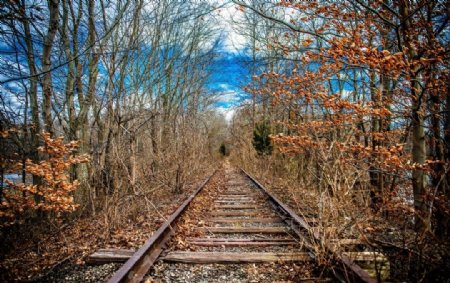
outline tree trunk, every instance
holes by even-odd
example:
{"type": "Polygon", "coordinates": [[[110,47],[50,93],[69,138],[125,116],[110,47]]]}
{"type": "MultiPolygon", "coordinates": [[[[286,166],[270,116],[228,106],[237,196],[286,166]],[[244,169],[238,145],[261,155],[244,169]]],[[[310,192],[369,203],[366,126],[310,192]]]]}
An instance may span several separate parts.
{"type": "MultiPolygon", "coordinates": [[[[434,184],[439,186],[440,191],[438,195],[443,196],[439,200],[437,207],[435,216],[436,222],[435,234],[441,239],[446,240],[450,234],[450,220],[448,210],[448,202],[450,199],[450,170],[443,170],[440,180],[434,180],[438,183],[434,184]]],[[[444,119],[443,147],[438,149],[439,151],[442,150],[442,155],[441,160],[445,162],[445,164],[449,164],[450,158],[449,159],[450,153],[450,86],[447,85],[446,101],[444,115],[443,119],[444,119]]],[[[440,106],[439,99],[436,100],[437,105],[435,106],[440,106]]],[[[438,130],[439,128],[439,123],[437,122],[438,130]]]]}
{"type": "MultiPolygon", "coordinates": [[[[416,223],[416,231],[423,232],[429,226],[428,215],[428,211],[425,199],[425,177],[424,170],[420,167],[425,163],[426,155],[424,121],[421,111],[421,101],[413,91],[413,96],[416,100],[413,107],[412,118],[412,161],[416,166],[412,173],[412,180],[414,199],[414,206],[417,214],[416,223]]],[[[417,82],[412,82],[412,88],[419,87],[417,82]]]]}
{"type": "MultiPolygon", "coordinates": [[[[29,23],[27,17],[23,17],[22,23],[24,28],[25,38],[24,38],[27,50],[26,52],[27,56],[27,61],[29,69],[30,75],[30,85],[28,93],[29,97],[31,113],[32,125],[30,129],[30,138],[31,142],[30,149],[30,157],[33,162],[38,163],[39,161],[39,155],[38,151],[39,143],[39,139],[38,135],[41,130],[39,116],[39,110],[37,93],[38,81],[36,65],[34,53],[34,47],[29,23]]],[[[37,185],[41,183],[41,178],[37,176],[33,175],[33,184],[37,185]]],[[[22,1],[22,6],[25,6],[25,1],[22,1]]]]}
{"type": "MultiPolygon", "coordinates": [[[[424,100],[422,96],[423,94],[420,90],[418,67],[417,67],[409,72],[410,78],[411,96],[413,103],[411,112],[412,124],[412,162],[415,166],[412,172],[412,183],[414,199],[414,207],[416,212],[415,227],[417,232],[422,233],[426,231],[430,227],[429,218],[429,214],[425,197],[426,178],[423,168],[426,158],[426,147],[422,100],[424,100]]],[[[417,53],[416,48],[413,43],[409,13],[409,1],[402,1],[403,3],[400,7],[400,15],[402,19],[402,33],[404,44],[408,49],[407,54],[410,61],[417,59],[417,53]]]]}
{"type": "Polygon", "coordinates": [[[136,171],[137,173],[136,164],[136,158],[137,144],[137,140],[136,135],[134,131],[131,131],[129,135],[130,137],[130,161],[129,159],[130,165],[130,184],[133,188],[135,186],[136,182],[136,171]]]}
{"type": "Polygon", "coordinates": [[[51,115],[52,107],[51,95],[52,97],[52,84],[51,61],[51,53],[55,36],[58,29],[59,17],[59,0],[48,0],[49,14],[49,24],[43,46],[42,63],[43,68],[42,69],[43,74],[42,85],[44,101],[44,111],[43,109],[45,127],[46,131],[52,134],[53,132],[52,119],[51,115]]]}
{"type": "MultiPolygon", "coordinates": [[[[383,187],[382,174],[381,169],[375,165],[378,161],[378,154],[375,154],[372,158],[371,164],[369,168],[369,172],[371,188],[370,194],[371,200],[371,205],[372,209],[377,210],[382,202],[383,187]]],[[[370,77],[370,84],[371,100],[375,103],[375,107],[379,107],[381,98],[380,95],[382,93],[382,89],[381,90],[377,89],[375,82],[376,78],[375,70],[374,72],[372,69],[370,77]]],[[[372,117],[372,147],[375,151],[378,146],[380,146],[380,142],[377,136],[381,130],[381,123],[379,117],[372,117]]],[[[380,83],[380,88],[384,87],[382,83],[380,83]]]]}

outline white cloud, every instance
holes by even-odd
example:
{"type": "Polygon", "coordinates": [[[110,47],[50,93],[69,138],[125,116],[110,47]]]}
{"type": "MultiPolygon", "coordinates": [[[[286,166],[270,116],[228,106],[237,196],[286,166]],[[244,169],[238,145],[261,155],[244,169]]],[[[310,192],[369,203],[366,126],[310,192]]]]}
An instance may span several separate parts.
{"type": "Polygon", "coordinates": [[[230,91],[223,92],[219,95],[218,100],[218,102],[228,103],[232,103],[240,101],[238,100],[240,99],[237,91],[232,90],[230,91]]]}
{"type": "Polygon", "coordinates": [[[238,102],[242,100],[242,96],[245,95],[240,89],[235,86],[226,83],[222,83],[217,86],[220,88],[219,94],[217,98],[217,103],[222,103],[229,104],[229,107],[231,107],[238,103],[238,102]]]}
{"type": "Polygon", "coordinates": [[[230,123],[237,109],[233,108],[217,107],[216,110],[218,112],[226,118],[224,119],[228,122],[226,123],[230,123]]]}
{"type": "Polygon", "coordinates": [[[233,26],[233,22],[238,22],[243,20],[243,16],[242,12],[238,10],[236,5],[232,4],[223,7],[218,10],[216,14],[218,15],[219,21],[224,34],[224,38],[223,43],[225,51],[232,53],[237,53],[243,50],[248,40],[242,35],[237,32],[233,26]]]}
{"type": "Polygon", "coordinates": [[[225,91],[229,91],[231,88],[231,86],[229,84],[225,83],[221,83],[217,85],[219,88],[225,91]]]}
{"type": "Polygon", "coordinates": [[[225,118],[227,122],[230,122],[232,119],[236,111],[234,108],[230,108],[232,109],[228,109],[225,114],[225,118]]]}

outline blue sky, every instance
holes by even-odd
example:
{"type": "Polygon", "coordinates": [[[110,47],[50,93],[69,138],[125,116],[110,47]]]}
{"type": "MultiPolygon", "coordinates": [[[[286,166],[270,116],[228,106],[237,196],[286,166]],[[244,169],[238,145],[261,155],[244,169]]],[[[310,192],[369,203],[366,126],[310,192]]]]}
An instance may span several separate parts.
{"type": "Polygon", "coordinates": [[[245,66],[245,62],[249,59],[245,54],[246,41],[245,37],[236,32],[233,27],[232,20],[238,20],[243,15],[237,10],[235,5],[230,4],[216,11],[215,16],[216,16],[222,32],[221,36],[220,54],[218,58],[216,58],[211,67],[212,74],[208,82],[207,87],[212,93],[219,94],[215,105],[216,110],[225,115],[227,120],[231,119],[235,111],[235,107],[239,105],[247,99],[249,95],[242,91],[242,86],[246,85],[250,80],[249,72],[245,66]]]}
{"type": "Polygon", "coordinates": [[[229,53],[225,51],[219,57],[215,59],[214,63],[211,68],[212,73],[207,86],[211,91],[213,93],[219,93],[218,101],[214,104],[218,109],[226,110],[240,104],[249,96],[242,91],[242,86],[249,82],[249,78],[247,70],[245,66],[246,57],[235,53],[229,53]]]}
{"type": "MultiPolygon", "coordinates": [[[[235,111],[235,107],[239,105],[247,99],[248,95],[242,91],[242,86],[246,85],[250,80],[245,64],[248,59],[245,54],[246,39],[234,30],[232,19],[235,20],[242,16],[235,6],[230,4],[216,11],[215,16],[217,19],[221,33],[220,39],[219,56],[215,58],[211,67],[211,76],[207,83],[207,88],[213,95],[217,95],[217,100],[214,106],[217,111],[225,115],[228,121],[230,120],[235,111]]],[[[8,93],[16,91],[21,91],[22,87],[16,81],[8,84],[0,86],[0,92],[4,93],[8,93]]],[[[10,95],[8,101],[13,109],[18,107],[24,103],[17,100],[16,95],[10,95]]],[[[4,50],[7,45],[0,41],[0,49],[4,50]]],[[[213,2],[218,0],[208,0],[213,2]]]]}

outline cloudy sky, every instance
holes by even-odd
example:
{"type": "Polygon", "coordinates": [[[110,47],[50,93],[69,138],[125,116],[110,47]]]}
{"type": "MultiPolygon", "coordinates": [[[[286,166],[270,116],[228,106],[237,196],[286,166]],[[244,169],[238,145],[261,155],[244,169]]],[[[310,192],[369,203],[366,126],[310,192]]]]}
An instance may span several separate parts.
{"type": "MultiPolygon", "coordinates": [[[[217,95],[217,101],[214,106],[220,113],[224,114],[228,121],[231,119],[235,111],[235,107],[248,99],[247,95],[242,91],[242,87],[249,82],[249,78],[246,66],[248,59],[245,55],[245,51],[246,39],[236,31],[231,20],[239,21],[243,16],[242,12],[233,4],[228,0],[206,0],[215,5],[216,7],[221,6],[221,8],[212,12],[212,16],[216,18],[221,33],[220,38],[221,43],[218,57],[216,58],[211,67],[212,75],[207,85],[212,94],[217,95]]],[[[6,101],[11,109],[18,108],[25,104],[23,101],[19,101],[14,92],[20,92],[23,88],[16,82],[12,82],[5,85],[0,85],[0,92],[4,94],[11,94],[6,101]]],[[[8,49],[9,46],[0,41],[0,49],[8,49]]],[[[1,61],[4,59],[0,57],[0,62],[3,65],[8,65],[1,61]]],[[[0,79],[9,79],[1,75],[0,75],[0,79]]],[[[26,69],[25,65],[22,69],[26,69]]]]}
{"type": "Polygon", "coordinates": [[[244,37],[234,30],[232,19],[237,20],[242,16],[241,12],[233,4],[229,4],[214,12],[214,15],[220,24],[220,29],[222,30],[221,39],[220,56],[215,61],[213,66],[211,79],[208,84],[208,88],[214,93],[219,94],[215,106],[218,111],[224,114],[227,120],[231,119],[235,111],[235,107],[245,101],[249,97],[242,90],[242,86],[248,83],[249,79],[248,73],[246,67],[246,63],[248,59],[245,55],[245,49],[246,41],[244,37]]]}

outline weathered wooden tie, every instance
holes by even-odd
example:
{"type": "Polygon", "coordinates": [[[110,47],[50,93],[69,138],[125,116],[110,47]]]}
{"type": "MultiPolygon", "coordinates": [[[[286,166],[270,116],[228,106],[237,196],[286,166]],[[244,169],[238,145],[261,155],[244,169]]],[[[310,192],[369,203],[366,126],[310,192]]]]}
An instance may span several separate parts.
{"type": "Polygon", "coordinates": [[[295,239],[291,237],[276,237],[278,238],[271,237],[251,238],[219,238],[213,237],[215,238],[209,237],[191,237],[186,239],[188,241],[192,241],[199,242],[203,241],[216,242],[226,242],[224,241],[231,242],[262,242],[260,241],[269,242],[277,242],[292,241],[295,239]]]}
{"type": "Polygon", "coordinates": [[[250,212],[236,211],[215,211],[210,214],[213,216],[261,216],[261,212],[255,211],[250,212]]]}
{"type": "Polygon", "coordinates": [[[248,201],[255,201],[264,202],[259,199],[255,197],[241,197],[243,196],[235,197],[227,197],[223,196],[225,197],[219,197],[215,199],[218,201],[239,201],[243,202],[248,201]]]}
{"type": "Polygon", "coordinates": [[[199,231],[215,233],[266,233],[271,234],[286,233],[288,230],[284,227],[199,227],[198,229],[199,231]]]}
{"type": "Polygon", "coordinates": [[[274,217],[260,218],[257,217],[253,218],[236,218],[228,217],[226,218],[211,218],[206,220],[206,222],[219,223],[272,223],[276,224],[283,223],[282,219],[278,217],[274,217]]]}
{"type": "Polygon", "coordinates": [[[199,252],[179,251],[175,251],[169,253],[161,259],[170,262],[195,263],[201,264],[220,263],[249,263],[272,262],[276,262],[280,261],[284,262],[293,261],[313,261],[312,257],[306,252],[285,253],[263,252],[199,252]]]}
{"type": "Polygon", "coordinates": [[[135,250],[123,249],[100,249],[86,258],[86,263],[91,264],[101,264],[114,262],[121,263],[127,261],[135,252],[135,250]]]}
{"type": "Polygon", "coordinates": [[[238,204],[240,205],[216,205],[215,207],[218,209],[256,209],[260,208],[256,205],[242,205],[238,204]]]}
{"type": "Polygon", "coordinates": [[[254,200],[216,200],[214,201],[215,203],[224,204],[234,203],[241,204],[254,204],[258,202],[254,200]]]}
{"type": "Polygon", "coordinates": [[[236,241],[229,242],[231,241],[221,241],[223,242],[217,241],[192,241],[188,243],[196,246],[203,246],[210,247],[219,246],[228,247],[226,246],[233,247],[258,246],[285,246],[287,245],[292,246],[298,244],[297,242],[293,241],[286,241],[282,242],[282,241],[273,242],[269,241],[265,242],[261,241],[253,241],[255,242],[248,241],[244,241],[240,242],[236,241]]]}

